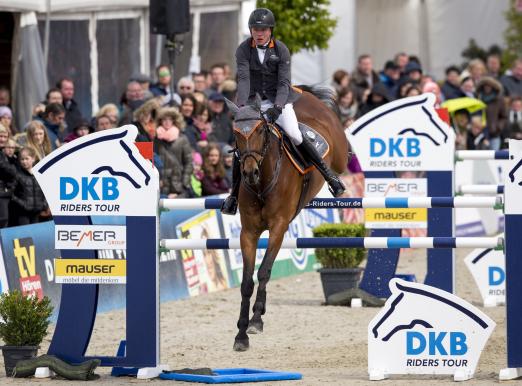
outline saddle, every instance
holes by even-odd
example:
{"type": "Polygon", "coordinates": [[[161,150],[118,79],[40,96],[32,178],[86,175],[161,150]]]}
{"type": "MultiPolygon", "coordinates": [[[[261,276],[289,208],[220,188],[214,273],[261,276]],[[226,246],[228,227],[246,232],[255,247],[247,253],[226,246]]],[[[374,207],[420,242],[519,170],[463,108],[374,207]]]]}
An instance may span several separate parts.
{"type": "MultiPolygon", "coordinates": [[[[300,174],[304,175],[313,170],[314,167],[312,163],[305,158],[293,143],[290,138],[279,125],[272,126],[277,130],[274,134],[283,141],[283,146],[284,152],[291,163],[298,170],[300,174]]],[[[299,121],[299,129],[304,137],[306,137],[313,144],[320,155],[324,159],[329,151],[329,146],[324,137],[311,127],[299,121]]]]}

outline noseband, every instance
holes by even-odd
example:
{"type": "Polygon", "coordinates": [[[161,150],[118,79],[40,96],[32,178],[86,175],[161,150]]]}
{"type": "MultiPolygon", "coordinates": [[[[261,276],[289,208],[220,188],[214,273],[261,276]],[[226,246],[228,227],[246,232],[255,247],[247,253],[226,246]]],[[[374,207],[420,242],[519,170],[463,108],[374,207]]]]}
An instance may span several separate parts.
{"type": "MultiPolygon", "coordinates": [[[[256,163],[257,168],[261,171],[261,167],[266,156],[271,142],[270,127],[268,123],[267,123],[265,119],[259,121],[255,127],[246,135],[236,129],[241,135],[247,139],[247,148],[243,153],[236,148],[236,154],[239,159],[241,170],[243,170],[245,161],[249,158],[253,158],[256,163]],[[248,146],[248,137],[260,127],[263,129],[264,140],[263,141],[263,147],[261,151],[249,149],[248,146]]],[[[282,145],[282,140],[279,140],[279,150],[275,168],[270,181],[264,189],[260,189],[262,188],[259,183],[255,185],[251,185],[246,181],[242,181],[249,192],[257,196],[257,197],[263,204],[264,202],[265,195],[269,193],[274,187],[279,175],[283,148],[282,145]]],[[[239,119],[234,122],[250,121],[253,119],[239,119]]]]}

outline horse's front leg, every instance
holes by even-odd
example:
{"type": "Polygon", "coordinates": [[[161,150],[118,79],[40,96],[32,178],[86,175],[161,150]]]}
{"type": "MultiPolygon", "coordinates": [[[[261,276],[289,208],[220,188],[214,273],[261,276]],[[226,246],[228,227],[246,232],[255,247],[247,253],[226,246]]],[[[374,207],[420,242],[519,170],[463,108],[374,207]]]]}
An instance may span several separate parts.
{"type": "Polygon", "coordinates": [[[271,275],[272,268],[282,243],[284,235],[288,227],[287,221],[282,223],[279,223],[269,229],[270,235],[267,249],[258,272],[258,287],[256,299],[253,308],[253,316],[249,323],[248,331],[247,332],[252,334],[261,333],[263,330],[263,326],[262,315],[264,315],[266,310],[266,288],[271,275]]]}
{"type": "Polygon", "coordinates": [[[241,294],[242,298],[239,319],[237,325],[239,331],[235,338],[234,346],[233,347],[235,351],[246,351],[249,347],[249,339],[247,333],[249,315],[250,301],[254,288],[253,274],[254,272],[257,244],[261,233],[243,228],[240,236],[243,264],[243,273],[241,287],[241,294]]]}

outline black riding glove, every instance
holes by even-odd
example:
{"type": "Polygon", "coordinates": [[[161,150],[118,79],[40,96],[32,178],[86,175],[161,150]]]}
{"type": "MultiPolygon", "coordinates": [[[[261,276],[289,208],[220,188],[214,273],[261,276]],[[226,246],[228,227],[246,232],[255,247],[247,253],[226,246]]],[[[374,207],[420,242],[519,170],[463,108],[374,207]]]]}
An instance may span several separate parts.
{"type": "Polygon", "coordinates": [[[265,115],[266,113],[267,121],[270,123],[275,123],[277,119],[278,119],[282,112],[282,108],[279,106],[274,105],[274,106],[267,109],[265,115]]]}

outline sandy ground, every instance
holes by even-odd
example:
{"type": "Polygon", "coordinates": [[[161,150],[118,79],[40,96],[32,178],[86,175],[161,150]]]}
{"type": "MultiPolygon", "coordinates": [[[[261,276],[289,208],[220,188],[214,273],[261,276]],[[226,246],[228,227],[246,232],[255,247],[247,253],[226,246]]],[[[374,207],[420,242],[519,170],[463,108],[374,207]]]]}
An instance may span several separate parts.
{"type": "MultiPolygon", "coordinates": [[[[162,362],[170,365],[172,369],[206,367],[247,367],[296,371],[303,374],[303,381],[274,382],[273,384],[317,385],[321,384],[344,385],[379,385],[367,380],[367,324],[379,309],[323,306],[323,297],[319,274],[313,272],[269,282],[267,310],[264,334],[250,337],[250,351],[236,354],[232,349],[240,303],[239,288],[185,300],[165,303],[161,307],[161,354],[162,362]]],[[[505,345],[505,307],[485,310],[498,324],[480,360],[475,378],[466,384],[490,385],[498,382],[498,370],[506,366],[505,345]]],[[[124,312],[118,311],[98,315],[89,353],[113,355],[122,336],[124,312]]],[[[461,259],[471,250],[458,250],[457,294],[472,303],[479,304],[480,297],[472,278],[461,259]]],[[[416,274],[418,279],[424,278],[425,268],[424,250],[406,252],[400,262],[399,272],[416,274]]],[[[422,385],[453,383],[452,377],[396,376],[382,384],[422,385]]],[[[166,384],[161,380],[142,381],[131,378],[112,378],[109,374],[110,369],[101,368],[96,371],[101,377],[97,384],[121,385],[128,384],[166,384]]],[[[8,379],[3,376],[3,361],[0,368],[0,385],[48,385],[52,382],[72,384],[72,382],[28,379],[8,379]]],[[[51,336],[51,331],[40,352],[45,352],[51,336]]],[[[513,381],[509,384],[516,384],[522,381],[513,381]]]]}

